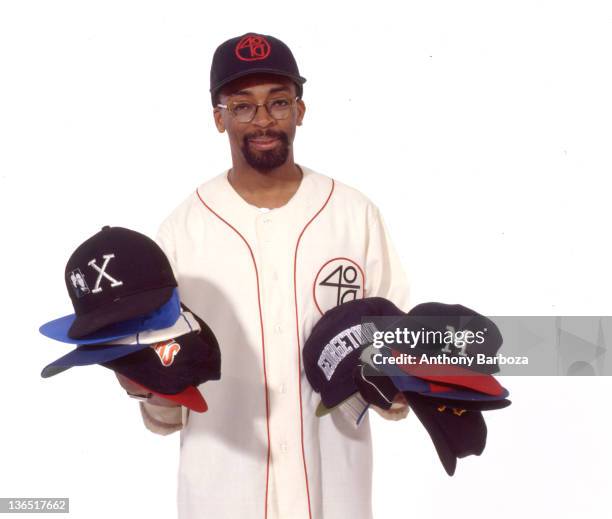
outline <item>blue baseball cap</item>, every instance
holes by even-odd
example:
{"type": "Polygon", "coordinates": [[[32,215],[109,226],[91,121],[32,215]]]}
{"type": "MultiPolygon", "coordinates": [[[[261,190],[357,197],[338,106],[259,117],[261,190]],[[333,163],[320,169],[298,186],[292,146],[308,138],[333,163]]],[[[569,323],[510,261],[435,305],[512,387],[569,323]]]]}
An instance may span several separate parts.
{"type": "Polygon", "coordinates": [[[136,344],[134,345],[81,345],[67,354],[51,363],[44,368],[41,373],[41,377],[48,378],[67,370],[72,367],[106,363],[150,347],[148,344],[136,344]]]}
{"type": "Polygon", "coordinates": [[[66,343],[83,345],[103,343],[119,339],[148,330],[155,330],[170,327],[178,320],[181,311],[178,291],[175,287],[169,300],[157,309],[143,316],[112,324],[91,334],[86,337],[77,339],[69,336],[69,330],[76,317],[74,313],[46,323],[39,328],[40,333],[52,339],[66,343]]]}

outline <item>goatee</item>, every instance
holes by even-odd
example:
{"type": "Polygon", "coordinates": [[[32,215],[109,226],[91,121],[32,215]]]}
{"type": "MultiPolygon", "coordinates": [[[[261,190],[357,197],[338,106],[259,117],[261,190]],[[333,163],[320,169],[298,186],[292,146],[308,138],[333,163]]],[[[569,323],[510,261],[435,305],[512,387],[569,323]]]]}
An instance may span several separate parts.
{"type": "Polygon", "coordinates": [[[287,161],[289,154],[289,141],[286,133],[269,130],[265,132],[255,132],[245,135],[243,139],[243,144],[241,148],[242,153],[247,163],[254,169],[260,172],[265,173],[283,165],[287,161]],[[266,137],[278,139],[279,143],[274,149],[258,151],[259,150],[252,150],[248,140],[261,137],[266,137]]]}

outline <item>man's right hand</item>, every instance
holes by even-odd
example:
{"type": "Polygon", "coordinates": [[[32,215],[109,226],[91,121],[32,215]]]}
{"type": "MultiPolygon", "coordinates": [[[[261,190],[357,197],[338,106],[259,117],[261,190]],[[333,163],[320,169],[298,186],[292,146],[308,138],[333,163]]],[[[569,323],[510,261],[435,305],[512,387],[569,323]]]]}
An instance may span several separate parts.
{"type": "MultiPolygon", "coordinates": [[[[147,394],[147,390],[136,384],[130,380],[126,377],[120,374],[115,372],[115,374],[120,384],[126,392],[131,393],[135,395],[143,395],[147,394]]],[[[153,395],[145,401],[148,403],[154,405],[166,407],[180,407],[180,405],[170,400],[160,397],[156,395],[153,395]]]]}

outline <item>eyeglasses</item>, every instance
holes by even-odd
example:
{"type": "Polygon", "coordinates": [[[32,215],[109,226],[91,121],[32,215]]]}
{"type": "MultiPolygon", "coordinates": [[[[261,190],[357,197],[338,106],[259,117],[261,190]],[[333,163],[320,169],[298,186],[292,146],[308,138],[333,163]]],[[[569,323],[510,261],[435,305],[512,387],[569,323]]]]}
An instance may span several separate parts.
{"type": "Polygon", "coordinates": [[[299,97],[292,98],[288,97],[275,97],[268,100],[264,103],[255,103],[244,101],[231,101],[226,105],[217,103],[217,107],[227,109],[236,119],[239,123],[249,123],[254,119],[259,107],[264,106],[271,117],[277,120],[282,120],[288,118],[292,109],[299,97]]]}

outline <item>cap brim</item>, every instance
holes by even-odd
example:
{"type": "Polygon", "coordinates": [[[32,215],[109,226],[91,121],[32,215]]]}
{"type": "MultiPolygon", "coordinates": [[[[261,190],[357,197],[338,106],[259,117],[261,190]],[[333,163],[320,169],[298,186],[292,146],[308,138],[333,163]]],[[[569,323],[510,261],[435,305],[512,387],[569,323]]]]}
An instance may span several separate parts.
{"type": "Polygon", "coordinates": [[[267,67],[254,67],[237,73],[226,78],[221,82],[215,85],[214,89],[210,88],[210,93],[214,94],[222,88],[233,81],[250,75],[261,73],[271,74],[283,77],[285,77],[294,81],[301,85],[302,85],[307,81],[304,77],[297,75],[290,74],[286,72],[267,67]]]}
{"type": "Polygon", "coordinates": [[[414,393],[425,396],[444,398],[451,400],[474,401],[495,401],[505,399],[509,394],[506,389],[499,395],[491,395],[468,389],[435,383],[405,374],[400,375],[391,375],[391,379],[395,386],[401,391],[405,393],[414,393]]]}
{"type": "Polygon", "coordinates": [[[106,363],[131,354],[148,347],[145,343],[141,345],[108,345],[86,346],[80,346],[46,366],[41,373],[41,377],[48,378],[58,374],[72,367],[106,363]]]}
{"type": "Polygon", "coordinates": [[[201,392],[195,386],[189,386],[179,393],[171,394],[159,393],[141,384],[130,379],[128,379],[138,387],[159,397],[175,402],[192,410],[202,413],[208,411],[208,406],[201,392]]]}
{"type": "Polygon", "coordinates": [[[491,375],[478,373],[468,369],[457,366],[416,364],[412,365],[408,364],[404,364],[399,366],[402,371],[410,375],[426,380],[452,386],[469,389],[493,396],[499,397],[503,395],[507,396],[507,392],[495,378],[491,375]]]}
{"type": "Polygon", "coordinates": [[[174,288],[170,288],[169,296],[164,300],[159,302],[162,298],[156,300],[157,306],[141,315],[125,320],[111,324],[85,337],[77,338],[70,336],[69,332],[77,318],[74,314],[68,315],[48,322],[39,327],[39,332],[49,338],[66,343],[83,345],[104,343],[127,337],[153,327],[164,328],[171,326],[176,322],[180,314],[180,305],[178,291],[174,288]]]}
{"type": "Polygon", "coordinates": [[[68,330],[67,335],[72,338],[82,338],[110,325],[120,322],[144,316],[163,306],[172,296],[175,287],[170,286],[142,292],[133,295],[120,298],[114,301],[112,306],[107,306],[77,317],[75,319],[68,330]]]}

